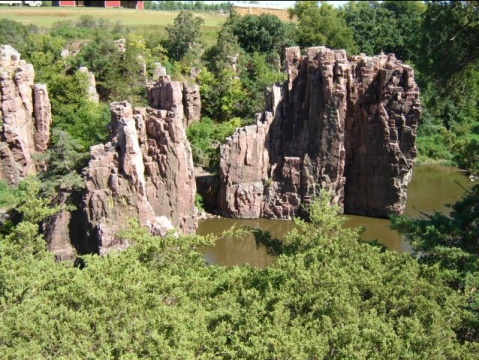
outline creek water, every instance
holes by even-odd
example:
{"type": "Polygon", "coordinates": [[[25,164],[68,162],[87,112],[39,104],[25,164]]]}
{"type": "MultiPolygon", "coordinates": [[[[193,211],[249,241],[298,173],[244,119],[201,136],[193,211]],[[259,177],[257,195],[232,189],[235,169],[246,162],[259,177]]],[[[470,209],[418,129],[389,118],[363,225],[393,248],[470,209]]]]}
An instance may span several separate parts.
{"type": "MultiPolygon", "coordinates": [[[[413,170],[413,176],[408,188],[408,194],[406,206],[406,214],[417,217],[421,216],[421,213],[431,214],[435,212],[449,213],[450,209],[445,205],[455,203],[464,194],[464,188],[470,188],[473,184],[464,173],[457,169],[448,167],[426,166],[415,166],[413,170]]],[[[219,238],[214,245],[199,249],[204,256],[208,263],[213,263],[227,266],[240,265],[248,263],[252,266],[262,268],[274,262],[276,257],[267,254],[265,247],[257,247],[253,235],[247,235],[240,238],[219,238]]],[[[248,226],[270,232],[272,236],[280,239],[295,227],[292,221],[262,219],[247,220],[220,218],[200,221],[197,234],[201,235],[212,234],[219,235],[233,226],[237,227],[248,226]]],[[[365,231],[362,235],[362,240],[367,241],[376,239],[390,250],[405,252],[411,249],[398,233],[389,228],[389,220],[349,215],[345,215],[347,219],[345,227],[354,227],[365,226],[365,231]]]]}

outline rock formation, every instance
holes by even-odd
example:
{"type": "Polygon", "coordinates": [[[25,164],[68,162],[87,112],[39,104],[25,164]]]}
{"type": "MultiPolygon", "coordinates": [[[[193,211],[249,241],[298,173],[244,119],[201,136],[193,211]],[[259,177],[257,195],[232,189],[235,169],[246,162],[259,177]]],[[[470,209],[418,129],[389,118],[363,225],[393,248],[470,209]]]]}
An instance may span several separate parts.
{"type": "Polygon", "coordinates": [[[421,112],[419,100],[419,89],[415,83],[413,70],[396,59],[393,54],[388,56],[384,54],[370,58],[363,56],[354,57],[350,60],[354,63],[353,83],[349,100],[351,104],[346,124],[346,162],[345,213],[379,217],[385,217],[392,213],[402,213],[405,208],[407,188],[412,175],[412,169],[416,155],[415,141],[417,125],[421,112]]]}
{"type": "Polygon", "coordinates": [[[183,103],[185,112],[186,126],[188,126],[192,123],[200,120],[201,116],[201,105],[200,90],[198,85],[187,85],[186,82],[183,86],[183,103]]]}
{"type": "Polygon", "coordinates": [[[114,41],[116,47],[119,52],[124,53],[126,52],[126,39],[119,39],[114,41]]]}
{"type": "Polygon", "coordinates": [[[285,66],[288,78],[282,86],[276,85],[266,91],[266,111],[256,115],[256,124],[238,129],[221,148],[220,163],[220,188],[218,198],[219,211],[225,216],[243,218],[264,217],[282,219],[289,219],[300,214],[302,204],[307,205],[320,189],[329,189],[332,195],[331,201],[341,206],[348,213],[382,217],[403,211],[406,198],[406,191],[416,153],[414,142],[417,123],[420,116],[419,90],[415,83],[412,69],[395,59],[394,55],[369,57],[364,55],[348,58],[344,50],[331,50],[324,47],[307,48],[306,56],[301,56],[299,46],[286,49],[285,66]]]}
{"type": "Polygon", "coordinates": [[[159,64],[155,69],[155,75],[159,73],[158,82],[149,82],[147,85],[147,95],[150,106],[163,109],[171,109],[176,112],[182,121],[185,127],[196,121],[200,120],[201,114],[201,101],[199,87],[198,85],[189,85],[175,81],[171,81],[170,75],[166,75],[166,69],[159,64]]]}
{"type": "Polygon", "coordinates": [[[1,45],[0,50],[0,90],[1,94],[0,109],[0,179],[14,186],[29,174],[37,172],[32,157],[34,153],[46,151],[50,136],[51,110],[46,85],[34,84],[34,71],[33,66],[20,59],[20,54],[9,45],[1,45]]]}
{"type": "Polygon", "coordinates": [[[152,84],[152,88],[163,90],[150,92],[150,108],[133,108],[128,102],[115,102],[110,105],[112,119],[109,125],[110,141],[106,144],[91,146],[89,166],[82,173],[86,187],[78,211],[69,214],[60,214],[48,223],[45,231],[49,246],[56,254],[57,258],[64,258],[74,253],[65,242],[70,240],[80,253],[91,252],[107,253],[113,249],[123,249],[129,245],[115,236],[118,230],[125,227],[129,218],[138,218],[140,224],[148,227],[153,235],[163,235],[174,226],[184,233],[194,233],[197,227],[197,210],[194,204],[196,189],[191,149],[186,137],[183,121],[184,114],[182,105],[183,91],[180,83],[168,80],[167,82],[152,84]]]}
{"type": "Polygon", "coordinates": [[[86,75],[88,84],[87,92],[88,96],[88,99],[93,102],[98,103],[99,101],[99,94],[97,93],[96,86],[96,82],[95,75],[91,72],[89,71],[87,67],[81,67],[77,70],[81,73],[86,75]]]}

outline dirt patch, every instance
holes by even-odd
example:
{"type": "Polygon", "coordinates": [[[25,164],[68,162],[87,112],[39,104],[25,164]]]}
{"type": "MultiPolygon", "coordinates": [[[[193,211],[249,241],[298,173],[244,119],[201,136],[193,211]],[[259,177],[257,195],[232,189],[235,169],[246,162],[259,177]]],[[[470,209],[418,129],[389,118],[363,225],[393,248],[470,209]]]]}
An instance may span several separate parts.
{"type": "Polygon", "coordinates": [[[53,17],[51,16],[58,17],[69,17],[76,16],[76,14],[71,12],[65,11],[57,11],[54,13],[45,12],[41,12],[34,10],[24,10],[22,11],[17,11],[13,14],[16,16],[24,16],[45,17],[53,17]]]}

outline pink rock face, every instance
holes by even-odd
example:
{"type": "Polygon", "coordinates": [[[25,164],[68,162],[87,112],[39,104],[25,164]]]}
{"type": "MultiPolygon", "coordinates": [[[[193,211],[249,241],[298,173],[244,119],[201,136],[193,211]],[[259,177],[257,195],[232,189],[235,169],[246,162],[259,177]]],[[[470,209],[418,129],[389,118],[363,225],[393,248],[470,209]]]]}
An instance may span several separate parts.
{"type": "Polygon", "coordinates": [[[282,86],[274,86],[266,91],[266,112],[257,115],[257,124],[240,129],[221,147],[220,168],[220,191],[218,197],[218,208],[224,216],[244,218],[260,217],[288,219],[301,214],[301,204],[307,204],[323,189],[331,190],[332,201],[347,212],[380,217],[404,210],[406,189],[409,182],[415,155],[414,138],[420,113],[419,92],[411,69],[391,56],[357,57],[348,59],[344,50],[331,50],[324,47],[307,48],[306,56],[301,57],[299,47],[286,48],[285,67],[288,78],[282,86]]]}
{"type": "Polygon", "coordinates": [[[270,123],[258,121],[257,124],[238,129],[227,141],[225,145],[221,147],[221,159],[230,159],[230,161],[220,161],[220,177],[221,181],[218,206],[224,216],[243,218],[259,218],[262,214],[264,183],[268,177],[267,171],[269,162],[268,153],[265,148],[266,138],[270,123]]]}
{"type": "Polygon", "coordinates": [[[115,238],[115,233],[127,224],[129,218],[138,218],[141,224],[147,226],[154,235],[164,235],[173,225],[185,233],[194,233],[197,227],[197,211],[194,204],[196,188],[191,150],[181,120],[174,111],[150,109],[132,109],[131,105],[125,102],[111,103],[112,121],[110,125],[111,141],[105,145],[96,145],[91,148],[91,160],[84,172],[86,189],[82,207],[87,218],[87,222],[91,228],[90,233],[95,236],[101,255],[113,249],[121,249],[128,245],[115,238]],[[171,224],[165,224],[165,219],[169,219],[171,224]]]}
{"type": "MultiPolygon", "coordinates": [[[[201,116],[201,100],[199,86],[195,85],[188,86],[177,81],[171,81],[170,75],[160,75],[158,82],[151,82],[147,84],[147,94],[149,106],[158,109],[163,109],[175,112],[176,116],[183,122],[184,128],[194,122],[200,120],[201,116]]],[[[165,74],[164,68],[159,67],[158,74],[165,74]]]]}
{"type": "Polygon", "coordinates": [[[35,164],[31,156],[36,152],[42,152],[46,150],[50,135],[51,111],[47,90],[45,85],[34,84],[34,71],[33,66],[20,59],[20,54],[9,45],[1,45],[0,50],[0,90],[1,94],[0,109],[1,120],[0,125],[0,178],[14,186],[29,174],[36,172],[35,164]]]}
{"type": "Polygon", "coordinates": [[[33,87],[34,109],[35,127],[36,129],[34,137],[35,144],[35,148],[37,152],[46,152],[49,141],[50,135],[50,127],[52,122],[51,107],[46,86],[47,85],[41,84],[35,84],[33,87]]]}
{"type": "Polygon", "coordinates": [[[186,137],[183,121],[184,115],[182,101],[183,91],[180,83],[170,81],[168,76],[164,75],[159,82],[150,84],[148,88],[149,108],[133,108],[128,102],[115,102],[110,105],[111,121],[109,125],[110,141],[106,144],[95,145],[90,148],[90,161],[88,167],[83,170],[85,189],[81,199],[74,201],[81,204],[78,210],[69,215],[61,213],[46,224],[45,231],[49,248],[54,251],[58,259],[63,259],[73,255],[71,244],[81,253],[95,252],[103,255],[111,251],[124,249],[130,245],[127,241],[118,238],[116,234],[120,230],[128,226],[128,220],[135,218],[153,234],[163,236],[169,231],[175,228],[186,234],[194,233],[197,227],[197,210],[194,204],[196,191],[194,168],[190,145],[186,137]]]}
{"type": "Polygon", "coordinates": [[[188,126],[192,123],[200,120],[201,116],[201,105],[200,90],[198,85],[190,85],[184,84],[183,86],[184,92],[183,96],[183,100],[185,112],[186,126],[188,126]]]}
{"type": "MultiPolygon", "coordinates": [[[[42,224],[47,244],[47,250],[54,253],[56,260],[62,260],[73,259],[75,256],[75,249],[69,240],[70,234],[69,226],[71,221],[72,215],[68,210],[64,210],[49,218],[42,224]]],[[[59,202],[61,205],[65,205],[67,198],[66,194],[59,194],[59,202]]]]}

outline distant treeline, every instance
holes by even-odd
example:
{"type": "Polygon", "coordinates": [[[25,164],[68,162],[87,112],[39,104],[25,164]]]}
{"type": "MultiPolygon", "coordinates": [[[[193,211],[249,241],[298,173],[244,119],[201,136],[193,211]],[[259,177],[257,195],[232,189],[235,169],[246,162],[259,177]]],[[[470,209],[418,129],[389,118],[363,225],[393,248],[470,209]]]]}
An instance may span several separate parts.
{"type": "Polygon", "coordinates": [[[150,2],[148,1],[144,3],[145,9],[158,10],[187,10],[194,11],[192,10],[201,11],[219,11],[221,10],[226,11],[230,11],[233,5],[231,2],[225,2],[213,4],[209,4],[203,1],[192,1],[188,2],[176,1],[156,1],[150,2]]]}

